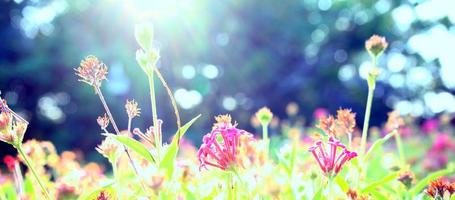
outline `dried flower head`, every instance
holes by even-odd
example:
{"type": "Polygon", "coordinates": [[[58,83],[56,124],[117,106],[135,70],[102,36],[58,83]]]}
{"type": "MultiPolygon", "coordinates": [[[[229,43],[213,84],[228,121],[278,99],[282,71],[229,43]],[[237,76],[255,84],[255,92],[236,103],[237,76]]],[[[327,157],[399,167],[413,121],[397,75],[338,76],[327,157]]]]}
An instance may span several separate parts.
{"type": "Polygon", "coordinates": [[[340,141],[332,137],[330,137],[326,144],[320,140],[316,142],[313,146],[309,148],[309,152],[311,152],[318,163],[321,169],[327,177],[333,177],[337,175],[341,170],[345,163],[356,157],[358,153],[349,151],[340,141]],[[328,147],[325,146],[328,145],[328,147]]]}
{"type": "Polygon", "coordinates": [[[335,136],[336,124],[335,119],[334,117],[330,115],[331,116],[321,118],[317,127],[324,131],[327,135],[331,136],[335,136]]]}
{"type": "Polygon", "coordinates": [[[107,115],[108,114],[104,114],[104,116],[100,116],[97,118],[97,122],[101,129],[102,130],[106,130],[109,124],[109,119],[107,115]]]}
{"type": "Polygon", "coordinates": [[[390,131],[398,129],[404,125],[405,124],[404,119],[400,116],[399,112],[395,111],[393,111],[388,113],[388,119],[385,126],[385,130],[390,132],[390,131]]]}
{"type": "Polygon", "coordinates": [[[263,126],[267,126],[269,124],[273,117],[273,113],[271,112],[269,108],[265,107],[263,107],[257,111],[255,115],[263,126]]]}
{"type": "Polygon", "coordinates": [[[455,193],[455,187],[451,184],[449,182],[445,181],[441,178],[431,182],[426,190],[426,194],[430,196],[435,199],[449,199],[451,195],[455,193]]]}
{"type": "Polygon", "coordinates": [[[103,80],[105,80],[108,73],[108,67],[103,63],[98,60],[98,58],[92,55],[88,55],[85,59],[81,61],[79,68],[75,68],[76,74],[76,75],[80,77],[79,81],[85,82],[86,83],[95,87],[100,87],[103,80]]]}
{"type": "Polygon", "coordinates": [[[105,157],[111,162],[115,161],[121,151],[121,145],[111,137],[107,137],[96,149],[97,151],[105,157]]]}
{"type": "Polygon", "coordinates": [[[337,112],[337,117],[336,121],[340,131],[344,133],[353,133],[356,123],[355,118],[356,114],[351,112],[351,109],[339,109],[337,112]]]}
{"type": "Polygon", "coordinates": [[[365,47],[371,56],[376,57],[377,57],[382,54],[384,50],[388,47],[388,44],[385,38],[377,35],[372,35],[365,43],[365,47]]]}
{"type": "Polygon", "coordinates": [[[10,144],[16,146],[21,143],[22,143],[23,138],[26,131],[27,130],[28,122],[21,117],[13,111],[7,107],[7,104],[1,99],[2,108],[0,111],[0,141],[2,141],[10,144]]]}
{"type": "Polygon", "coordinates": [[[238,159],[238,155],[240,146],[240,138],[244,136],[251,137],[251,134],[243,130],[236,128],[236,123],[234,126],[231,122],[231,117],[228,115],[220,115],[215,118],[217,122],[215,123],[211,132],[207,134],[203,137],[203,143],[197,153],[200,163],[200,168],[210,166],[216,167],[223,170],[228,170],[239,165],[238,159]]]}
{"type": "Polygon", "coordinates": [[[129,118],[132,119],[132,118],[140,116],[140,110],[142,110],[138,107],[138,103],[134,100],[128,101],[130,100],[126,100],[125,108],[129,118]]]}
{"type": "Polygon", "coordinates": [[[409,189],[412,185],[415,179],[415,174],[410,171],[407,171],[400,173],[398,178],[397,180],[399,181],[409,189]]]}

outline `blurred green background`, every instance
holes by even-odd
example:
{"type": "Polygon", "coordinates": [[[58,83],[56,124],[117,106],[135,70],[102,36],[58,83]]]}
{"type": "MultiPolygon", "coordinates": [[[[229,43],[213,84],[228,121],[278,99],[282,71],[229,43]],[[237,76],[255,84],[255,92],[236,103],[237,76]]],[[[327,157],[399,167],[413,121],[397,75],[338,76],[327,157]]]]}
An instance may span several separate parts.
{"type": "MultiPolygon", "coordinates": [[[[78,149],[88,153],[88,160],[95,158],[94,147],[102,140],[96,118],[104,112],[98,98],[89,86],[78,82],[73,70],[86,55],[94,54],[110,67],[108,81],[103,84],[103,90],[120,127],[126,128],[127,118],[124,108],[125,99],[136,99],[142,109],[142,117],[133,122],[133,127],[144,129],[152,124],[148,88],[145,75],[135,61],[135,52],[139,48],[134,38],[134,24],[145,21],[154,23],[156,44],[161,50],[160,68],[173,90],[185,122],[200,113],[204,116],[192,127],[188,135],[195,143],[199,143],[201,136],[210,130],[214,114],[231,113],[240,126],[251,131],[250,118],[259,107],[268,106],[280,118],[284,118],[286,105],[295,101],[300,107],[299,113],[306,118],[307,125],[311,124],[313,110],[323,107],[334,113],[340,107],[352,108],[358,115],[357,121],[362,122],[367,90],[365,75],[371,65],[363,43],[373,34],[385,35],[390,46],[379,62],[381,70],[373,107],[372,125],[379,125],[385,121],[387,112],[395,108],[402,113],[425,118],[446,112],[455,112],[455,54],[455,0],[381,0],[377,1],[319,0],[250,0],[246,1],[178,0],[157,1],[137,0],[13,0],[0,0],[0,90],[12,109],[26,117],[31,122],[26,137],[52,141],[60,151],[78,149]]],[[[159,117],[164,120],[164,130],[168,136],[176,130],[173,113],[165,92],[160,85],[158,93],[159,117]]],[[[14,151],[2,143],[0,147],[2,154],[14,151]]]]}

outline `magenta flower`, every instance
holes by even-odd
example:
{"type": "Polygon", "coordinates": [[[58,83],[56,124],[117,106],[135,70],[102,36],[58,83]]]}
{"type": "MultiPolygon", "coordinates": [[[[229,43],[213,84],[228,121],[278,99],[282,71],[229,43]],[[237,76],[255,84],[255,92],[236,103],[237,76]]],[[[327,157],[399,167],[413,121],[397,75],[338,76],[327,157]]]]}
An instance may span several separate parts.
{"type": "Polygon", "coordinates": [[[425,122],[421,125],[421,129],[426,133],[429,134],[437,131],[439,127],[439,121],[435,119],[431,119],[424,121],[425,122]]]}
{"type": "Polygon", "coordinates": [[[353,158],[357,156],[357,152],[352,152],[346,149],[345,145],[344,145],[338,140],[332,137],[330,137],[327,143],[328,147],[324,144],[321,140],[316,142],[313,146],[308,149],[313,155],[317,161],[321,169],[325,175],[330,176],[334,176],[340,172],[344,164],[353,158]]]}
{"type": "Polygon", "coordinates": [[[217,123],[213,127],[212,131],[203,137],[203,143],[197,153],[200,163],[200,168],[207,168],[207,165],[218,168],[223,170],[227,170],[234,167],[238,164],[238,160],[237,156],[240,145],[240,137],[247,137],[251,138],[251,134],[243,130],[236,128],[236,124],[233,125],[231,122],[231,117],[228,115],[222,115],[215,117],[217,123]]]}

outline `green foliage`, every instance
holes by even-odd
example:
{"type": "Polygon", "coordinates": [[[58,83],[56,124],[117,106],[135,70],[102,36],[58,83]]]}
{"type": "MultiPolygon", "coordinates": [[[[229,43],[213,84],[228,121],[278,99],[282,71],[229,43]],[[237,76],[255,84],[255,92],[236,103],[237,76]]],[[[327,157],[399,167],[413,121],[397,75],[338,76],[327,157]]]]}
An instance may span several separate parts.
{"type": "Polygon", "coordinates": [[[447,167],[446,169],[440,170],[429,174],[424,178],[417,183],[414,187],[409,190],[410,194],[414,196],[421,192],[430,182],[435,180],[443,176],[453,174],[455,173],[455,165],[454,163],[450,163],[447,167]]]}
{"type": "Polygon", "coordinates": [[[141,156],[148,161],[152,163],[156,163],[155,159],[151,153],[145,146],[145,145],[141,143],[134,139],[127,136],[110,134],[106,134],[107,137],[111,137],[120,143],[124,145],[135,152],[136,153],[141,156]]]}
{"type": "Polygon", "coordinates": [[[180,140],[187,131],[189,128],[201,115],[200,114],[194,118],[187,123],[178,130],[173,139],[171,143],[167,149],[167,151],[162,160],[160,163],[160,168],[165,170],[168,178],[171,178],[173,174],[175,166],[175,162],[177,155],[179,147],[179,142],[180,140]],[[180,138],[176,137],[180,135],[180,138]]]}

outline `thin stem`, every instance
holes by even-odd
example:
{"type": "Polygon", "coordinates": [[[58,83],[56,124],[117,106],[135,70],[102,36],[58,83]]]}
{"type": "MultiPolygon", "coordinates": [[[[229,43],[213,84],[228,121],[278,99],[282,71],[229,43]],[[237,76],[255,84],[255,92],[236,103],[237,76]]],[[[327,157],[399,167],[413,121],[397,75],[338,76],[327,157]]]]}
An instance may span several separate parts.
{"type": "Polygon", "coordinates": [[[269,139],[268,136],[268,124],[262,124],[263,139],[263,140],[267,141],[269,139]]]}
{"type": "Polygon", "coordinates": [[[269,150],[270,142],[268,135],[268,124],[260,124],[262,125],[263,139],[264,143],[265,141],[266,148],[265,146],[266,152],[266,158],[268,159],[269,154],[269,150]]]}
{"type": "Polygon", "coordinates": [[[131,132],[131,126],[132,118],[128,118],[128,129],[127,129],[130,134],[131,132]]]}
{"type": "Polygon", "coordinates": [[[148,76],[150,91],[151,102],[152,110],[152,114],[153,126],[154,132],[153,130],[155,142],[155,146],[157,150],[157,158],[158,165],[160,161],[161,143],[161,139],[158,132],[158,120],[157,111],[156,100],[154,84],[154,75],[153,70],[148,76]]]}
{"type": "Polygon", "coordinates": [[[397,131],[396,135],[395,133],[395,138],[398,151],[400,160],[400,165],[401,167],[399,168],[403,168],[404,167],[406,162],[404,152],[403,146],[400,133],[396,130],[394,131],[397,131]]]}
{"type": "Polygon", "coordinates": [[[46,199],[51,200],[50,196],[44,185],[44,184],[36,172],[31,162],[25,153],[23,152],[22,147],[21,145],[18,145],[17,148],[18,151],[20,155],[21,155],[27,166],[30,170],[32,173],[34,177],[38,183],[46,199]]]}
{"type": "Polygon", "coordinates": [[[23,179],[24,181],[20,167],[17,161],[15,161],[14,166],[15,170],[14,171],[14,175],[17,187],[19,191],[18,193],[19,193],[21,197],[24,195],[24,188],[23,179]]]}
{"type": "MultiPolygon", "coordinates": [[[[366,107],[365,112],[365,116],[364,120],[362,133],[360,150],[360,154],[363,155],[365,154],[367,138],[369,125],[369,121],[371,112],[373,97],[375,88],[376,74],[375,74],[370,73],[367,82],[368,80],[368,94],[366,107]]],[[[372,72],[374,73],[376,69],[376,62],[377,58],[374,57],[372,60],[373,60],[373,67],[372,72]]]]}
{"type": "MultiPolygon", "coordinates": [[[[94,87],[96,93],[100,99],[104,108],[113,127],[117,135],[120,135],[120,132],[116,124],[108,106],[103,95],[101,89],[100,91],[100,87],[95,85],[94,87]]],[[[123,145],[124,149],[125,152],[136,175],[140,178],[139,173],[130,154],[127,149],[125,145],[123,145]]],[[[142,183],[142,188],[144,191],[145,193],[145,187],[142,183]]]]}
{"type": "Polygon", "coordinates": [[[111,162],[111,163],[113,170],[113,176],[115,181],[118,182],[119,182],[118,171],[116,159],[113,159],[111,162]]]}
{"type": "Polygon", "coordinates": [[[360,152],[363,156],[365,154],[366,146],[367,135],[368,133],[369,120],[371,112],[372,103],[373,97],[374,89],[369,88],[368,92],[367,103],[365,112],[365,116],[363,126],[361,141],[361,147],[360,152]]]}
{"type": "Polygon", "coordinates": [[[174,113],[176,118],[176,122],[178,130],[178,144],[180,141],[180,135],[181,123],[179,111],[174,97],[171,90],[161,73],[156,66],[155,69],[154,67],[155,72],[165,88],[169,97],[171,101],[172,106],[174,110],[174,113]]]}

